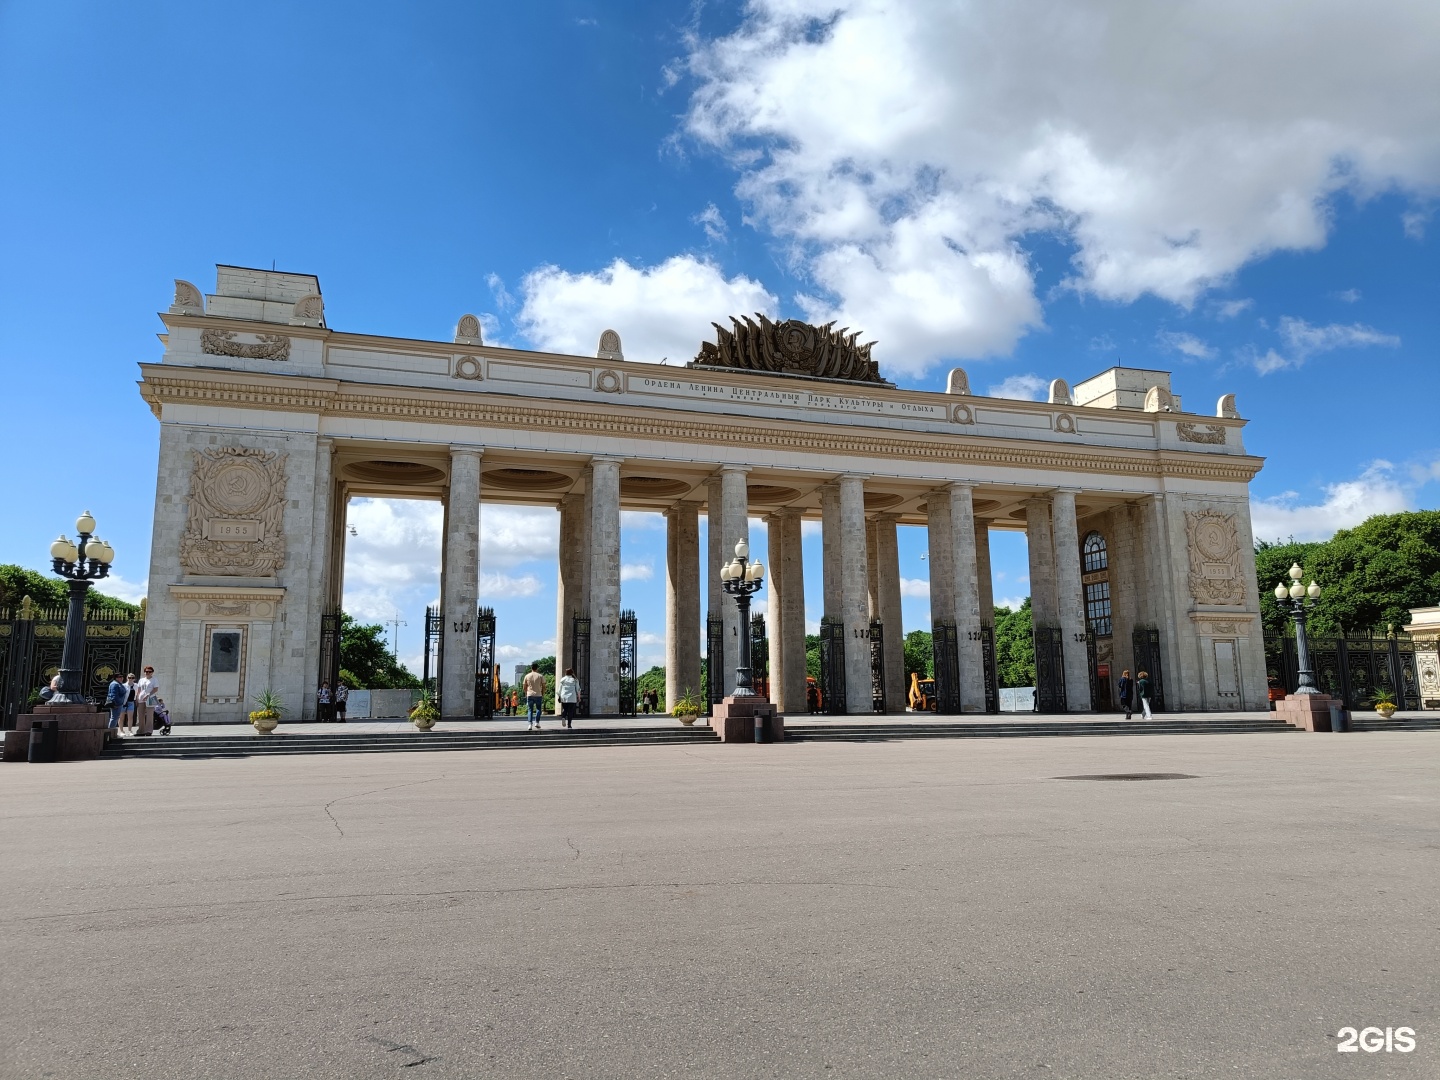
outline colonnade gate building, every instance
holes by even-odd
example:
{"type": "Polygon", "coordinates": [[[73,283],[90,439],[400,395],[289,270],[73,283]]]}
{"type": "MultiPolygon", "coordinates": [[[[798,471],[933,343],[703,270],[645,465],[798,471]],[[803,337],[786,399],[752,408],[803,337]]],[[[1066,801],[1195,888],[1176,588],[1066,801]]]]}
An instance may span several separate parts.
{"type": "Polygon", "coordinates": [[[158,363],[142,363],[141,391],[161,423],[145,659],[167,675],[171,708],[198,721],[240,721],[261,689],[279,691],[296,717],[311,717],[326,663],[324,625],[341,604],[346,500],[356,496],[430,498],[444,503],[440,704],[447,717],[474,715],[483,502],[557,506],[561,515],[556,656],[586,666],[591,716],[619,711],[621,510],[663,511],[668,528],[666,662],[668,696],[699,684],[705,618],[723,616],[726,690],[748,636],[717,574],[754,515],[768,521],[767,581],[770,697],[783,712],[806,709],[805,575],[823,575],[824,633],[848,713],[869,713],[877,697],[901,712],[906,689],[902,623],[896,529],[926,527],[937,686],[953,712],[994,710],[990,530],[1027,533],[1041,711],[1109,708],[1121,669],[1150,669],[1167,711],[1261,709],[1268,698],[1247,489],[1262,460],[1246,454],[1233,396],[1207,416],[1185,411],[1165,372],[1116,367],[1072,386],[1056,378],[1044,403],[973,395],[963,370],[951,371],[944,393],[895,388],[852,332],[730,315],[689,364],[626,361],[617,332],[600,331],[594,357],[486,346],[476,317],[463,315],[448,340],[414,340],[343,332],[328,326],[316,276],[220,266],[214,295],[178,280],[158,363]],[[823,563],[804,565],[800,528],[806,519],[823,523],[823,563]],[[588,648],[577,649],[575,614],[589,617],[588,648]],[[708,551],[700,546],[699,515],[708,517],[708,551]]]}

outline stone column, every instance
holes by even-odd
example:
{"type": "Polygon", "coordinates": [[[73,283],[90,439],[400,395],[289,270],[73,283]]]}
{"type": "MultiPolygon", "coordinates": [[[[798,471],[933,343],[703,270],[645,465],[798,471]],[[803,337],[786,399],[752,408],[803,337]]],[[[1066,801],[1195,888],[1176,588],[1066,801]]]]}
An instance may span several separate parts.
{"type": "Polygon", "coordinates": [[[822,527],[822,617],[827,620],[839,620],[841,616],[842,597],[839,572],[840,568],[839,555],[841,527],[839,517],[839,499],[838,486],[832,483],[824,485],[820,488],[822,527]]]}
{"type": "Polygon", "coordinates": [[[989,520],[977,519],[975,525],[976,567],[980,604],[980,617],[982,625],[994,628],[994,618],[993,572],[991,564],[989,520]]]}
{"type": "Polygon", "coordinates": [[[449,484],[446,498],[442,580],[442,684],[440,690],[442,715],[446,717],[473,717],[475,710],[475,677],[477,654],[476,620],[480,553],[480,471],[482,451],[472,448],[452,447],[449,484]]]}
{"type": "Polygon", "coordinates": [[[666,708],[671,710],[681,693],[704,694],[700,684],[700,656],[699,645],[700,607],[698,516],[699,503],[681,502],[667,510],[666,708]]]}
{"type": "Polygon", "coordinates": [[[955,606],[954,537],[953,539],[952,494],[948,489],[938,489],[927,494],[928,561],[930,568],[930,604],[932,625],[954,620],[955,606]]]}
{"type": "Polygon", "coordinates": [[[983,712],[985,708],[985,692],[983,654],[979,634],[982,623],[976,553],[972,487],[966,483],[950,484],[951,531],[953,536],[954,610],[960,666],[960,700],[962,712],[969,713],[983,712]]]}
{"type": "Polygon", "coordinates": [[[871,577],[877,581],[877,608],[875,612],[883,626],[884,681],[887,711],[891,713],[904,712],[907,691],[904,667],[904,634],[902,613],[897,528],[897,518],[893,515],[882,514],[873,522],[875,541],[875,564],[871,577]]]}
{"type": "Polygon", "coordinates": [[[865,539],[864,476],[844,475],[838,482],[839,532],[836,545],[840,564],[841,618],[844,626],[847,711],[852,715],[866,715],[872,712],[871,660],[868,637],[868,572],[865,539]]]}
{"type": "MultiPolygon", "coordinates": [[[[724,466],[721,471],[721,499],[720,562],[727,562],[735,557],[734,548],[739,540],[744,539],[748,542],[748,493],[746,481],[748,466],[724,466]]],[[[730,696],[734,692],[737,667],[749,646],[749,626],[741,626],[738,606],[733,598],[722,593],[721,609],[724,619],[725,655],[724,682],[725,694],[730,696]]],[[[719,564],[714,569],[718,578],[719,564]]],[[[751,560],[758,554],[751,551],[751,560]]]]}
{"type": "Polygon", "coordinates": [[[620,508],[619,475],[621,458],[597,457],[590,461],[590,543],[588,548],[590,572],[590,693],[589,712],[591,716],[615,716],[619,710],[619,643],[618,628],[621,591],[620,508]]]}
{"type": "Polygon", "coordinates": [[[1063,640],[1066,695],[1068,711],[1089,712],[1091,705],[1088,653],[1085,640],[1086,622],[1081,573],[1080,549],[1075,499],[1078,489],[1061,487],[1053,495],[1053,530],[1056,596],[1059,622],[1063,640]]]}
{"type": "Polygon", "coordinates": [[[805,644],[806,630],[801,512],[796,509],[783,509],[776,515],[782,539],[778,564],[782,566],[784,596],[778,628],[783,656],[783,681],[779,698],[773,699],[781,710],[792,713],[804,713],[807,709],[806,691],[807,663],[805,644]]]}
{"type": "Polygon", "coordinates": [[[562,497],[558,506],[560,517],[558,552],[556,653],[556,673],[562,673],[571,663],[573,644],[573,617],[577,608],[583,609],[587,602],[580,589],[580,540],[580,516],[583,510],[583,498],[577,494],[571,493],[562,497]]]}
{"type": "Polygon", "coordinates": [[[705,574],[707,586],[705,618],[723,615],[724,603],[727,599],[723,591],[719,568],[733,556],[733,551],[727,554],[722,547],[723,538],[722,491],[721,477],[718,473],[708,478],[706,483],[707,495],[706,505],[707,535],[705,574]]]}
{"type": "Polygon", "coordinates": [[[779,512],[766,515],[767,536],[766,573],[765,583],[768,662],[769,699],[781,712],[785,711],[780,704],[784,679],[783,618],[784,606],[789,600],[784,581],[783,528],[779,512]]]}
{"type": "Polygon", "coordinates": [[[866,522],[866,543],[868,578],[867,586],[868,614],[872,620],[880,618],[880,596],[877,518],[869,518],[866,522]]]}
{"type": "Polygon", "coordinates": [[[1037,496],[1026,500],[1027,522],[1027,539],[1033,621],[1035,626],[1050,627],[1058,625],[1058,615],[1055,586],[1054,547],[1051,520],[1051,499],[1047,496],[1037,496]]]}

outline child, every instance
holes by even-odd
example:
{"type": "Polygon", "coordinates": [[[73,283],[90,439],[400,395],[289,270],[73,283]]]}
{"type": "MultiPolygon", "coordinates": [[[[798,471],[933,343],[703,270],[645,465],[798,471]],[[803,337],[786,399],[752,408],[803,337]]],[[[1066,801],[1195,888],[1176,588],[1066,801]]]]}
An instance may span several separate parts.
{"type": "Polygon", "coordinates": [[[171,722],[167,708],[162,698],[157,698],[153,711],[155,724],[161,728],[160,733],[165,736],[171,734],[171,722]]]}

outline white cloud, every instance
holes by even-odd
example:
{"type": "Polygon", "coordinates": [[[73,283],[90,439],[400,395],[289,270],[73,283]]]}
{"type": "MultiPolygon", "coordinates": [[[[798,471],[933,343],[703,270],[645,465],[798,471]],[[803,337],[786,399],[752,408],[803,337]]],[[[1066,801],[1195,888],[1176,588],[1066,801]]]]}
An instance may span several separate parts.
{"type": "Polygon", "coordinates": [[[579,355],[594,355],[601,332],[609,327],[619,332],[626,360],[658,363],[665,357],[674,365],[692,360],[702,341],[713,339],[712,321],[718,317],[760,311],[774,315],[779,301],[758,282],[742,275],[727,279],[717,265],[685,254],[648,268],[634,267],[620,258],[598,273],[571,273],[549,265],[529,273],[522,282],[523,304],[516,319],[520,331],[540,349],[579,355]]]}
{"type": "Polygon", "coordinates": [[[1243,298],[1219,302],[1214,305],[1214,313],[1220,320],[1227,320],[1235,317],[1254,306],[1254,300],[1249,298],[1243,298]]]}
{"type": "Polygon", "coordinates": [[[1362,294],[1360,290],[1355,288],[1352,288],[1335,293],[1335,298],[1344,303],[1353,303],[1357,302],[1362,298],[1362,294]]]}
{"type": "Polygon", "coordinates": [[[112,571],[107,577],[96,583],[94,587],[97,591],[133,604],[137,604],[148,596],[148,578],[143,582],[135,583],[112,571]]]}
{"type": "Polygon", "coordinates": [[[900,581],[900,590],[902,597],[921,598],[928,599],[930,595],[930,582],[926,579],[912,579],[902,577],[900,581]]]}
{"type": "Polygon", "coordinates": [[[1326,539],[1338,530],[1355,526],[1374,515],[1399,512],[1413,508],[1413,487],[1423,480],[1423,474],[1410,473],[1411,483],[1407,484],[1398,477],[1396,467],[1388,461],[1376,460],[1355,479],[1326,485],[1324,500],[1318,504],[1301,504],[1298,493],[1292,491],[1270,498],[1251,498],[1252,534],[1258,539],[1304,541],[1326,539]]]}
{"type": "Polygon", "coordinates": [[[535,596],[545,588],[539,578],[532,574],[514,576],[501,573],[489,573],[481,572],[479,582],[480,597],[491,599],[535,596]]]}
{"type": "Polygon", "coordinates": [[[654,564],[647,563],[622,563],[620,577],[621,581],[642,581],[651,580],[654,575],[654,564]]]}
{"type": "Polygon", "coordinates": [[[1195,359],[1208,359],[1216,356],[1216,350],[1205,342],[1190,333],[1163,331],[1156,335],[1161,346],[1167,349],[1195,359]]]}
{"type": "Polygon", "coordinates": [[[486,570],[506,570],[531,560],[554,560],[558,551],[559,535],[559,514],[555,509],[544,507],[524,507],[492,504],[483,506],[481,512],[481,567],[486,570]]]}
{"type": "Polygon", "coordinates": [[[707,237],[712,243],[724,243],[728,238],[728,226],[722,214],[716,205],[712,201],[698,214],[690,219],[695,223],[702,226],[707,237]]]}
{"type": "Polygon", "coordinates": [[[1378,346],[1397,347],[1401,340],[1398,336],[1381,332],[1362,324],[1314,326],[1302,319],[1284,316],[1279,321],[1278,332],[1284,344],[1284,352],[1271,348],[1262,356],[1256,355],[1252,358],[1257,371],[1262,375],[1289,368],[1298,368],[1314,355],[1338,349],[1378,346]]]}
{"type": "Polygon", "coordinates": [[[1048,384],[1045,380],[1034,374],[1011,375],[1000,383],[989,386],[988,395],[994,397],[1024,400],[1043,400],[1047,391],[1048,384]]]}
{"type": "MultiPolygon", "coordinates": [[[[951,0],[750,0],[737,30],[718,39],[695,38],[687,69],[698,82],[685,123],[690,136],[731,156],[752,221],[790,245],[789,256],[821,293],[796,298],[809,317],[838,318],[880,340],[877,358],[889,369],[913,374],[943,358],[1003,353],[1041,317],[1025,240],[1038,230],[1074,245],[1072,287],[1106,299],[1128,301],[1149,293],[1185,306],[1253,260],[1276,250],[1315,250],[1327,241],[1330,198],[1343,190],[1361,199],[1392,187],[1424,197],[1440,182],[1440,96],[1433,91],[1440,6],[1421,0],[1360,8],[1335,0],[1278,0],[1269,4],[1138,5],[1114,0],[956,4],[951,0]]],[[[1229,317],[1244,309],[1243,301],[1228,301],[1229,317]]]]}
{"type": "Polygon", "coordinates": [[[1012,596],[1008,597],[995,598],[993,602],[994,606],[1008,608],[1013,611],[1021,607],[1027,597],[1023,596],[1012,596]]]}

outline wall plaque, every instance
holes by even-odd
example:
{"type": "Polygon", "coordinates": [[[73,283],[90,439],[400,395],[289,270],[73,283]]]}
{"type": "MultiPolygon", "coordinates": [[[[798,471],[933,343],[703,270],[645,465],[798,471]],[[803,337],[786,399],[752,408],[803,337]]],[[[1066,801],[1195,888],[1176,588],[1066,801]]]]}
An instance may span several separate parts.
{"type": "Polygon", "coordinates": [[[259,541],[263,539],[263,523],[256,519],[223,519],[211,518],[206,521],[204,532],[205,538],[211,540],[238,541],[259,541]]]}

